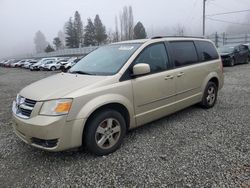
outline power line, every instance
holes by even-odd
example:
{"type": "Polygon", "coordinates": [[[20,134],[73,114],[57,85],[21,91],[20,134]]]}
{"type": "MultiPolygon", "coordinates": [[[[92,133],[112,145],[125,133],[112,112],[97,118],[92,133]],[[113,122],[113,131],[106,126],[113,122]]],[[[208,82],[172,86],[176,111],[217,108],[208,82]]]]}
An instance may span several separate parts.
{"type": "Polygon", "coordinates": [[[209,17],[205,17],[208,19],[214,21],[220,22],[233,24],[238,25],[246,26],[250,27],[250,24],[239,23],[227,21],[218,19],[211,18],[209,17]]]}
{"type": "Polygon", "coordinates": [[[246,12],[250,12],[250,9],[245,10],[235,11],[220,13],[208,15],[206,16],[211,16],[209,17],[214,16],[224,15],[231,14],[239,13],[246,12]]]}

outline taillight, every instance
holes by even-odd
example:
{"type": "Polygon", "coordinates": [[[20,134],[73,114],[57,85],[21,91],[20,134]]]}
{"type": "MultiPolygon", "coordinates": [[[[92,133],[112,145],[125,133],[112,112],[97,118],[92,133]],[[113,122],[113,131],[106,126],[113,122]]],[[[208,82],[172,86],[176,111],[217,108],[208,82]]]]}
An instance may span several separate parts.
{"type": "Polygon", "coordinates": [[[220,60],[220,68],[223,74],[224,70],[222,60],[220,60]]]}

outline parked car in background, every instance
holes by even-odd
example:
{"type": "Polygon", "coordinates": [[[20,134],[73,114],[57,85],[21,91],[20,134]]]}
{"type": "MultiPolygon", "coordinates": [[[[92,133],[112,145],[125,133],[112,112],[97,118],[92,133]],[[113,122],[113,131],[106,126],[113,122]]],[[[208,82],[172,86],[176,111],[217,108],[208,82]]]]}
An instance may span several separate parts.
{"type": "Polygon", "coordinates": [[[250,59],[249,49],[247,45],[243,45],[242,44],[238,45],[226,45],[219,48],[218,49],[219,52],[222,59],[223,65],[226,66],[233,66],[237,64],[239,64],[248,63],[250,59]]]}
{"type": "Polygon", "coordinates": [[[57,60],[50,60],[40,66],[40,69],[43,70],[47,70],[54,71],[60,69],[61,63],[60,65],[60,60],[55,61],[57,60]]]}
{"type": "Polygon", "coordinates": [[[17,65],[15,64],[21,60],[14,59],[16,60],[14,60],[10,63],[10,67],[15,68],[13,67],[17,67],[14,65],[17,65]]]}
{"type": "Polygon", "coordinates": [[[45,63],[49,61],[55,61],[59,59],[55,57],[56,58],[43,58],[41,59],[36,63],[30,66],[30,70],[32,71],[36,70],[40,70],[41,66],[45,63]]]}
{"type": "Polygon", "coordinates": [[[249,51],[249,63],[250,61],[250,44],[249,43],[247,44],[243,44],[248,47],[249,51]]]}
{"type": "Polygon", "coordinates": [[[204,108],[212,108],[216,103],[218,91],[223,87],[223,68],[222,63],[214,44],[210,40],[191,38],[159,38],[120,42],[101,47],[89,54],[81,60],[66,73],[57,74],[34,83],[21,90],[13,102],[12,109],[14,121],[13,128],[17,136],[26,143],[38,148],[49,151],[60,151],[85,145],[88,150],[97,155],[106,155],[118,149],[127,131],[158,119],[198,103],[204,108]]]}
{"type": "Polygon", "coordinates": [[[25,63],[23,66],[23,68],[28,69],[30,68],[30,66],[38,62],[37,60],[30,60],[26,62],[25,63]]]}
{"type": "Polygon", "coordinates": [[[66,68],[65,68],[67,64],[71,63],[72,62],[78,58],[76,57],[72,57],[67,60],[69,61],[63,62],[61,63],[61,67],[59,68],[63,71],[66,71],[66,68]]]}
{"type": "Polygon", "coordinates": [[[22,60],[18,61],[13,64],[14,67],[20,67],[28,60],[23,59],[25,60],[22,60]]]}
{"type": "Polygon", "coordinates": [[[77,58],[70,62],[65,65],[64,66],[66,71],[73,67],[76,63],[82,59],[82,57],[78,57],[80,58],[77,58]]]}
{"type": "Polygon", "coordinates": [[[4,67],[11,67],[12,63],[15,63],[17,61],[15,59],[11,59],[9,60],[4,63],[4,67]]]}
{"type": "Polygon", "coordinates": [[[67,63],[70,58],[66,59],[60,60],[60,63],[61,65],[59,69],[61,69],[62,70],[67,63]]]}
{"type": "Polygon", "coordinates": [[[5,62],[9,60],[3,60],[0,62],[0,66],[3,67],[5,62]]]}

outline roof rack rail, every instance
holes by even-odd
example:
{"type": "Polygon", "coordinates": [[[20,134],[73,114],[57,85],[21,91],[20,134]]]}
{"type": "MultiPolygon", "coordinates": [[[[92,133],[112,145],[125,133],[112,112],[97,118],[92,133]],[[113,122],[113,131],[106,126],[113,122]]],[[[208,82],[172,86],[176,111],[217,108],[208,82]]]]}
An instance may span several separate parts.
{"type": "Polygon", "coordinates": [[[180,38],[178,37],[185,38],[194,38],[203,39],[206,37],[200,36],[201,37],[195,36],[154,36],[156,37],[152,37],[151,39],[155,39],[168,38],[180,38]]]}

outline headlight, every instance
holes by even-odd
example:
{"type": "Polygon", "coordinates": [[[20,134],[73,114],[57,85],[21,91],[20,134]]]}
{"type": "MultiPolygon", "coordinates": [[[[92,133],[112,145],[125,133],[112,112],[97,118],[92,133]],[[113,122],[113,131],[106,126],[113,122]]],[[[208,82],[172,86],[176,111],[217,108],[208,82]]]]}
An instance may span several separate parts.
{"type": "Polygon", "coordinates": [[[72,101],[72,99],[59,99],[57,100],[53,100],[44,102],[40,111],[40,114],[43,115],[53,116],[60,115],[68,114],[69,111],[71,107],[72,101]]]}

